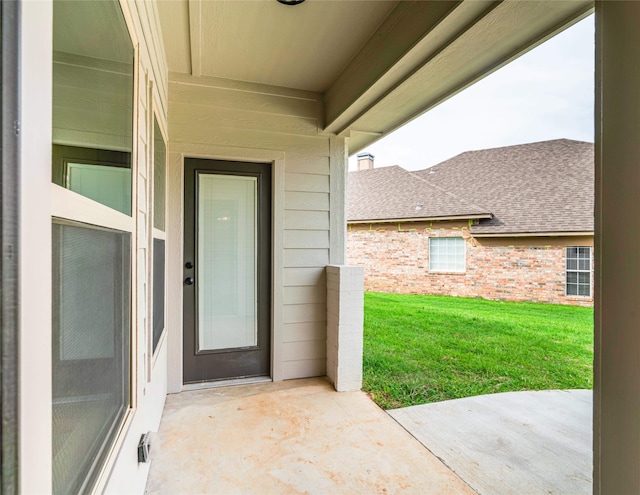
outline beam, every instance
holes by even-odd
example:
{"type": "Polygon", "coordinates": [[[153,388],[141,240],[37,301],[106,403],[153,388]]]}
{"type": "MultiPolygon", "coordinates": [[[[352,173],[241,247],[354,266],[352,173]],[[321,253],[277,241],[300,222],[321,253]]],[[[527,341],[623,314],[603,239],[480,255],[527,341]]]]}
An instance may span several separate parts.
{"type": "Polygon", "coordinates": [[[358,53],[345,70],[325,94],[327,132],[340,132],[345,128],[351,115],[367,108],[379,93],[388,91],[411,74],[424,60],[430,51],[437,49],[447,36],[448,31],[453,30],[455,23],[466,24],[487,8],[487,2],[476,2],[471,9],[468,3],[462,6],[462,2],[399,2],[375,33],[358,53]]]}
{"type": "MultiPolygon", "coordinates": [[[[361,69],[359,79],[356,72],[346,71],[325,95],[326,113],[325,132],[336,133],[355,131],[349,143],[349,153],[357,152],[376,140],[375,135],[384,136],[471,85],[589,14],[593,9],[593,2],[586,0],[573,1],[481,2],[466,0],[458,4],[435,24],[430,20],[422,36],[410,49],[400,56],[398,49],[392,67],[385,58],[386,69],[377,82],[369,85],[370,73],[361,69]],[[337,96],[340,91],[349,95],[348,101],[337,96]]],[[[382,36],[381,31],[387,28],[385,21],[378,32],[355,58],[353,64],[362,67],[364,63],[360,58],[372,60],[370,45],[382,36]]],[[[395,30],[405,30],[417,36],[410,28],[408,13],[392,25],[395,30]]],[[[398,14],[395,9],[389,18],[398,14]]],[[[379,67],[370,70],[382,71],[379,67]]],[[[416,16],[417,10],[410,10],[416,16]]]]}
{"type": "Polygon", "coordinates": [[[191,74],[195,77],[201,77],[201,32],[202,28],[201,23],[202,19],[201,10],[201,0],[188,0],[189,12],[189,25],[190,45],[191,67],[191,74]]]}

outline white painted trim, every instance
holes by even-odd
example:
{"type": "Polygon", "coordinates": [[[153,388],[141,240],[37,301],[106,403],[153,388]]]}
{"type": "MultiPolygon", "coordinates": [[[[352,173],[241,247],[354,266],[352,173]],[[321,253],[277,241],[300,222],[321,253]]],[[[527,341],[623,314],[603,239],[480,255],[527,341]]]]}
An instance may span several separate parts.
{"type": "Polygon", "coordinates": [[[168,360],[168,392],[179,392],[184,390],[183,377],[183,306],[182,279],[184,216],[184,157],[237,161],[272,163],[272,295],[271,378],[275,381],[283,380],[283,357],[282,353],[284,292],[284,202],[285,153],[280,151],[212,145],[182,143],[171,140],[168,144],[168,177],[167,196],[171,212],[167,219],[167,250],[168,270],[167,285],[168,335],[167,339],[169,347],[168,360]]]}
{"type": "MultiPolygon", "coordinates": [[[[130,12],[128,17],[125,13],[129,33],[134,47],[134,74],[133,83],[134,87],[133,98],[133,116],[131,161],[132,179],[132,207],[133,232],[131,243],[131,304],[130,309],[131,313],[130,346],[131,359],[130,376],[130,390],[131,394],[130,407],[136,410],[141,393],[141,384],[145,382],[139,379],[138,372],[143,369],[144,363],[140,364],[139,351],[140,330],[138,326],[138,252],[139,244],[137,224],[138,208],[138,192],[139,170],[138,166],[139,156],[139,138],[140,124],[139,120],[140,108],[140,86],[141,71],[140,50],[138,40],[135,34],[135,24],[131,21],[130,12]]],[[[123,12],[125,12],[125,5],[129,4],[120,0],[123,12]]]]}
{"type": "Polygon", "coordinates": [[[117,461],[120,451],[131,428],[136,413],[135,409],[129,408],[120,424],[115,430],[117,431],[117,435],[101,468],[93,489],[93,493],[103,493],[107,484],[112,471],[117,461]]]}
{"type": "Polygon", "coordinates": [[[70,220],[83,223],[110,228],[116,230],[130,232],[134,232],[134,221],[132,217],[124,214],[56,184],[51,183],[50,187],[51,207],[51,216],[66,220],[70,220]]]}
{"type": "Polygon", "coordinates": [[[144,371],[144,363],[139,361],[140,335],[145,330],[138,328],[138,251],[139,243],[136,217],[138,216],[139,132],[140,96],[139,87],[141,72],[140,47],[129,2],[120,0],[120,4],[134,51],[133,68],[133,94],[131,152],[131,216],[126,215],[53,184],[52,188],[58,195],[54,203],[58,209],[57,201],[67,202],[63,217],[76,220],[80,217],[85,217],[85,223],[95,224],[98,220],[102,226],[131,232],[130,255],[130,367],[129,372],[130,404],[124,418],[117,431],[117,435],[102,466],[94,488],[94,493],[103,493],[121,458],[120,454],[129,437],[138,412],[137,407],[142,394],[140,389],[144,383],[137,374],[144,371]]]}
{"type": "Polygon", "coordinates": [[[165,248],[165,254],[167,259],[166,272],[167,315],[166,326],[167,357],[168,361],[167,370],[167,389],[169,393],[181,392],[183,382],[182,356],[183,352],[183,302],[182,286],[183,274],[183,239],[184,171],[182,154],[174,151],[170,140],[167,144],[167,203],[166,232],[167,242],[165,248]]]}
{"type": "Polygon", "coordinates": [[[153,238],[158,239],[166,240],[166,232],[165,232],[154,227],[153,230],[153,238]]]}
{"type": "Polygon", "coordinates": [[[148,56],[148,63],[151,74],[150,78],[158,89],[154,92],[164,120],[166,121],[168,101],[168,70],[166,62],[166,58],[157,8],[157,2],[147,2],[135,2],[135,5],[137,14],[135,18],[138,22],[135,27],[140,30],[143,41],[142,43],[148,56]]]}
{"type": "Polygon", "coordinates": [[[284,297],[284,254],[285,186],[285,166],[284,153],[278,153],[278,156],[273,158],[272,183],[272,314],[272,327],[271,344],[272,348],[271,359],[271,376],[274,381],[280,381],[284,378],[283,344],[284,319],[283,315],[284,297]]]}
{"type": "Polygon", "coordinates": [[[20,169],[19,214],[20,235],[19,240],[20,299],[19,304],[19,354],[18,358],[19,396],[18,422],[19,432],[19,475],[18,484],[21,493],[50,493],[52,489],[52,318],[52,255],[51,199],[52,87],[52,28],[53,24],[52,1],[20,2],[20,47],[19,51],[20,81],[19,103],[20,111],[20,145],[18,165],[20,169]]]}
{"type": "Polygon", "coordinates": [[[329,264],[336,265],[344,265],[346,258],[346,232],[347,228],[346,211],[346,193],[348,169],[348,149],[345,138],[339,137],[332,137],[330,140],[330,179],[330,241],[329,264]]]}

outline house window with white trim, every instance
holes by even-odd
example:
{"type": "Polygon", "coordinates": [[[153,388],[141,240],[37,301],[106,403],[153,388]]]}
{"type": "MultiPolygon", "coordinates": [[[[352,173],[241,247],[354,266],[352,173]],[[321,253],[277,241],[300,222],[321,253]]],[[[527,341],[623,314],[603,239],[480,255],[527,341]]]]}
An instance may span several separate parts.
{"type": "Polygon", "coordinates": [[[97,492],[100,480],[108,477],[107,461],[121,434],[135,397],[132,390],[132,294],[135,289],[133,274],[136,270],[134,252],[140,215],[132,215],[136,190],[133,150],[135,51],[120,3],[116,0],[95,2],[57,1],[53,3],[53,70],[52,213],[52,441],[52,494],[97,492]]]}
{"type": "Polygon", "coordinates": [[[583,246],[579,247],[566,247],[566,296],[578,296],[591,297],[591,248],[583,246]]]}
{"type": "Polygon", "coordinates": [[[429,272],[465,272],[466,268],[466,241],[461,237],[445,237],[439,238],[433,237],[429,239],[429,272]]]}

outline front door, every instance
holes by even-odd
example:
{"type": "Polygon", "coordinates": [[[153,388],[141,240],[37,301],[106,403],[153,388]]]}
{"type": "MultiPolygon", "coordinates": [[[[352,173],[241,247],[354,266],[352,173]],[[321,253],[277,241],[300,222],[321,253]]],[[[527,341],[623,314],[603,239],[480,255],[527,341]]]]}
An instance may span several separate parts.
{"type": "Polygon", "coordinates": [[[183,274],[184,316],[184,382],[188,383],[245,377],[270,375],[271,293],[271,168],[269,164],[250,163],[186,158],[185,163],[185,201],[183,274]]]}

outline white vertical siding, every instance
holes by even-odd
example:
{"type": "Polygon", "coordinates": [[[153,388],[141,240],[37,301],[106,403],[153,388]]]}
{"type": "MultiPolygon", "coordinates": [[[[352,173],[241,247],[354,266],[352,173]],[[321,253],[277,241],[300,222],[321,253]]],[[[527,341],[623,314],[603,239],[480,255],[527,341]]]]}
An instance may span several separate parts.
{"type": "MultiPolygon", "coordinates": [[[[274,252],[274,281],[273,376],[275,380],[323,375],[326,371],[326,280],[324,269],[331,259],[331,206],[332,170],[345,170],[347,154],[332,154],[332,138],[321,134],[319,126],[322,104],[320,94],[232,81],[172,74],[169,83],[169,126],[171,167],[180,166],[180,171],[171,170],[169,174],[174,182],[171,209],[182,211],[182,156],[194,156],[243,161],[272,161],[267,157],[280,153],[284,162],[283,178],[274,180],[273,198],[284,206],[274,219],[274,239],[281,239],[281,252],[274,252]]],[[[175,234],[182,231],[175,217],[168,229],[175,234]]],[[[181,300],[181,287],[175,284],[173,300],[181,300]]],[[[174,242],[182,242],[182,236],[170,235],[174,242]]],[[[178,363],[172,363],[169,368],[182,368],[178,363]]],[[[178,270],[179,259],[173,269],[178,270]]]]}
{"type": "Polygon", "coordinates": [[[151,317],[153,313],[151,291],[152,248],[153,160],[153,116],[156,115],[160,127],[166,130],[167,82],[167,68],[155,2],[123,1],[121,3],[137,52],[135,105],[134,146],[135,191],[132,216],[136,219],[135,233],[136,267],[133,320],[133,386],[135,411],[119,444],[119,452],[115,453],[109,476],[104,487],[104,493],[143,493],[150,464],[137,463],[137,445],[142,434],[158,429],[166,395],[167,385],[167,356],[166,339],[161,340],[154,359],[152,359],[151,338],[151,317]]]}

